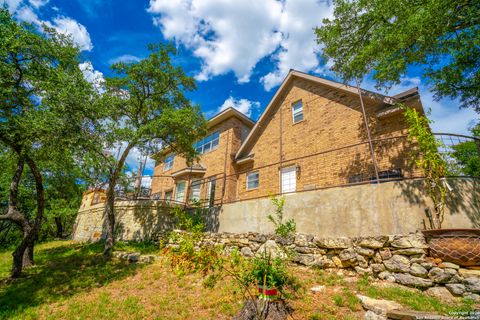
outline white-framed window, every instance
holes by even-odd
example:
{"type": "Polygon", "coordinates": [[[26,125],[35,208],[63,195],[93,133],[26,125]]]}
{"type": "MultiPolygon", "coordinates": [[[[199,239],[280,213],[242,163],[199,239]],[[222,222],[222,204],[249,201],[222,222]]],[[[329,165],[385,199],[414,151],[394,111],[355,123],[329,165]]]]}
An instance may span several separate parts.
{"type": "Polygon", "coordinates": [[[172,200],[173,190],[167,190],[169,191],[165,191],[164,196],[164,200],[167,201],[167,202],[172,200]]]}
{"type": "Polygon", "coordinates": [[[285,193],[294,192],[296,191],[296,166],[292,166],[290,167],[282,168],[281,171],[281,193],[285,193]]]}
{"type": "Polygon", "coordinates": [[[201,182],[200,180],[196,180],[192,181],[190,189],[190,195],[189,197],[190,201],[198,201],[200,200],[201,182]]]}
{"type": "Polygon", "coordinates": [[[247,190],[255,189],[258,188],[259,184],[259,173],[258,171],[254,171],[247,174],[246,187],[247,190]]]}
{"type": "Polygon", "coordinates": [[[174,155],[172,154],[170,154],[165,158],[164,163],[164,171],[170,170],[173,166],[174,159],[174,155]]]}
{"type": "Polygon", "coordinates": [[[207,136],[203,139],[196,142],[194,146],[196,150],[199,154],[203,154],[215,149],[218,146],[219,142],[219,131],[217,131],[207,136]]]}
{"type": "Polygon", "coordinates": [[[294,124],[303,120],[304,119],[303,110],[303,105],[301,100],[298,101],[293,103],[292,106],[292,116],[293,122],[294,124]]]}
{"type": "Polygon", "coordinates": [[[178,202],[183,202],[185,198],[185,185],[186,185],[185,181],[181,181],[176,184],[176,189],[175,200],[178,202]]]}

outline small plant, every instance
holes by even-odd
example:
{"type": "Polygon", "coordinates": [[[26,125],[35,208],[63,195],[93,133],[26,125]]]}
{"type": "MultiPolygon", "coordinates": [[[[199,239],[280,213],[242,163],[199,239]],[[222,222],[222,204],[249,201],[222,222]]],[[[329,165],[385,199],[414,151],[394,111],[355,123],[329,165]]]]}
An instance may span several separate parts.
{"type": "Polygon", "coordinates": [[[275,234],[283,238],[287,238],[292,237],[296,230],[296,224],[294,219],[290,219],[283,223],[283,215],[284,215],[283,211],[285,203],[285,197],[275,198],[274,196],[271,200],[275,208],[275,214],[268,214],[268,219],[274,224],[275,228],[275,234]]]}
{"type": "Polygon", "coordinates": [[[429,214],[431,227],[435,229],[440,229],[443,222],[445,206],[445,197],[447,188],[443,180],[447,172],[447,164],[439,150],[441,143],[437,141],[431,132],[429,126],[431,122],[426,116],[420,115],[414,108],[406,108],[404,115],[409,127],[408,140],[417,144],[418,148],[412,152],[411,157],[414,163],[423,173],[428,195],[431,199],[434,205],[434,214],[429,214]]]}

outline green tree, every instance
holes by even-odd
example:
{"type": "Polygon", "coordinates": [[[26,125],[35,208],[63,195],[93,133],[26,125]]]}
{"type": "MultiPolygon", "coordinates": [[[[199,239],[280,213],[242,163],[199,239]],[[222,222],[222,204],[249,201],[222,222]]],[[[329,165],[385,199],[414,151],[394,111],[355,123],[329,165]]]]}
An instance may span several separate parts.
{"type": "Polygon", "coordinates": [[[416,1],[412,0],[334,0],[334,19],[324,19],[323,26],[316,28],[317,42],[325,46],[323,50],[326,58],[333,60],[333,70],[346,81],[361,77],[373,71],[373,77],[377,83],[377,87],[388,87],[399,82],[410,66],[423,66],[423,74],[432,86],[437,99],[447,96],[460,99],[463,107],[472,107],[480,112],[480,2],[465,0],[456,1],[441,0],[416,1]]]}
{"type": "Polygon", "coordinates": [[[84,78],[78,66],[79,49],[73,45],[71,37],[59,34],[45,26],[40,30],[35,29],[32,25],[16,22],[5,9],[0,9],[0,38],[2,42],[0,49],[0,142],[16,155],[17,162],[10,184],[8,206],[5,214],[0,215],[0,221],[9,220],[21,228],[22,240],[13,253],[12,277],[19,276],[23,267],[33,264],[33,246],[44,217],[45,205],[45,193],[44,178],[40,163],[46,159],[63,161],[68,149],[75,145],[88,127],[84,120],[92,117],[90,100],[94,97],[91,86],[84,78]],[[19,188],[26,164],[35,183],[36,213],[29,219],[29,215],[19,209],[19,188]]]}
{"type": "Polygon", "coordinates": [[[467,141],[459,143],[453,146],[453,151],[451,154],[456,161],[460,168],[459,169],[464,175],[469,176],[476,177],[480,177],[480,124],[478,124],[473,128],[471,130],[473,136],[477,138],[477,140],[471,141],[467,141]]]}
{"type": "Polygon", "coordinates": [[[164,147],[168,147],[178,154],[183,155],[190,161],[195,157],[193,142],[205,133],[206,123],[199,107],[191,104],[184,94],[185,91],[190,91],[196,88],[194,81],[191,77],[186,76],[182,68],[172,65],[170,55],[175,54],[174,46],[154,45],[149,45],[150,55],[141,61],[133,63],[117,63],[110,66],[115,76],[105,79],[105,91],[102,97],[102,110],[104,118],[96,123],[95,130],[91,137],[90,149],[94,155],[108,171],[107,184],[107,201],[105,206],[106,228],[105,256],[110,256],[114,241],[115,215],[114,205],[115,197],[115,189],[119,181],[128,155],[133,148],[137,148],[144,152],[152,152],[155,145],[160,144],[164,147]],[[115,149],[122,145],[120,152],[106,152],[115,149]]]}

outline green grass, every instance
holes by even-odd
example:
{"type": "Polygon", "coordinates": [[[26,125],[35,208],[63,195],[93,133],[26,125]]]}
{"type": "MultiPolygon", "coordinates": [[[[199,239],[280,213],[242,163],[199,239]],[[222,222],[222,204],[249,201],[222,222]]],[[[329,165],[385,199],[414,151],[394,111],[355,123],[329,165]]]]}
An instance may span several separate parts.
{"type": "Polygon", "coordinates": [[[130,241],[128,242],[122,241],[120,242],[116,242],[115,245],[114,249],[117,251],[140,252],[138,253],[145,254],[156,254],[160,252],[160,250],[159,245],[151,242],[144,242],[130,241]]]}
{"type": "Polygon", "coordinates": [[[462,311],[473,311],[474,309],[472,301],[467,300],[463,300],[460,304],[452,305],[442,302],[438,299],[427,295],[417,290],[412,290],[407,288],[403,288],[399,286],[381,287],[370,284],[368,279],[364,278],[357,282],[357,289],[363,294],[376,299],[384,299],[396,301],[405,306],[418,311],[424,311],[437,312],[445,314],[462,311]]]}
{"type": "Polygon", "coordinates": [[[103,247],[102,243],[85,244],[76,244],[66,241],[59,241],[37,245],[35,251],[35,266],[25,270],[23,275],[20,279],[12,280],[7,278],[11,267],[11,252],[1,252],[0,271],[0,319],[23,319],[36,318],[36,307],[45,304],[67,299],[75,294],[103,286],[111,282],[134,274],[141,265],[133,264],[115,260],[105,260],[101,254],[103,247]]]}

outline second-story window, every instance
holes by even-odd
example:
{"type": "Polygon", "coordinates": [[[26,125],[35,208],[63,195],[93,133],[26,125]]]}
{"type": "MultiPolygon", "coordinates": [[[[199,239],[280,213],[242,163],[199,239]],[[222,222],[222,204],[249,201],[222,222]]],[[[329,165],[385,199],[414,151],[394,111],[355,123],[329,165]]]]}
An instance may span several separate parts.
{"type": "Polygon", "coordinates": [[[200,154],[203,154],[215,149],[218,146],[219,142],[219,131],[217,131],[207,136],[203,139],[195,143],[195,147],[196,151],[200,154]]]}
{"type": "Polygon", "coordinates": [[[173,166],[174,159],[174,155],[172,153],[165,158],[164,165],[164,171],[170,170],[173,166]]]}
{"type": "Polygon", "coordinates": [[[254,171],[247,174],[246,188],[247,190],[256,189],[259,187],[259,173],[258,171],[254,171]]]}
{"type": "Polygon", "coordinates": [[[292,104],[292,114],[293,122],[294,124],[303,120],[304,119],[303,110],[303,105],[301,100],[292,104]]]}

